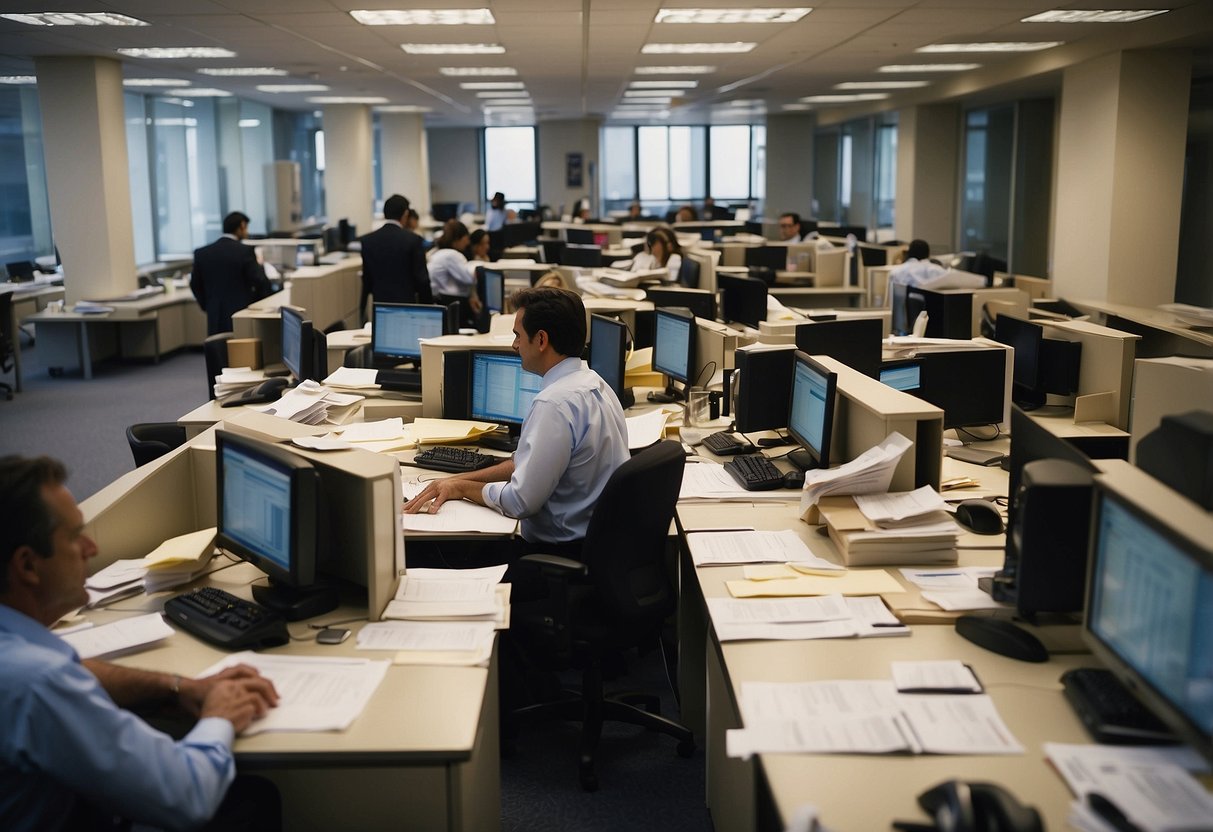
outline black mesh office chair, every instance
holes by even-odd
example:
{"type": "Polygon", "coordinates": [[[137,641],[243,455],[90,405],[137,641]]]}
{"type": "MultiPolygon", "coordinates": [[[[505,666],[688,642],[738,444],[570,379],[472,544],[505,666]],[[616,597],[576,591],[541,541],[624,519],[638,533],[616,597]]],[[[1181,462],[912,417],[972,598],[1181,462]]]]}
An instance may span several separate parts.
{"type": "Polygon", "coordinates": [[[183,444],[187,439],[185,428],[175,423],[140,423],[128,426],[126,434],[136,466],[141,466],[158,458],[183,444]]]}
{"type": "Polygon", "coordinates": [[[228,341],[235,336],[232,332],[221,332],[207,337],[203,343],[204,357],[208,388],[208,396],[210,400],[215,400],[214,387],[215,379],[227,365],[228,359],[228,341]]]}
{"type": "Polygon", "coordinates": [[[518,563],[535,570],[547,580],[549,595],[531,612],[519,605],[511,626],[524,644],[544,647],[546,662],[553,668],[579,667],[582,671],[581,691],[566,691],[563,698],[518,709],[513,715],[521,721],[539,716],[554,716],[582,722],[580,749],[580,781],[587,792],[598,788],[593,761],[605,718],[659,731],[678,740],[677,753],[688,758],[696,748],[691,730],[658,714],[657,697],[634,694],[606,696],[603,689],[603,659],[630,648],[659,645],[664,621],[675,607],[675,594],[665,567],[665,548],[683,474],[684,454],[679,443],[665,440],[633,457],[612,474],[594,510],[582,551],[583,562],[542,554],[524,556],[518,563]]]}
{"type": "MultiPolygon", "coordinates": [[[[14,357],[14,339],[19,336],[12,330],[13,316],[12,297],[12,291],[0,294],[0,372],[7,373],[13,371],[15,366],[14,357]]],[[[11,400],[13,396],[13,387],[8,383],[0,382],[0,390],[4,395],[5,400],[11,400]]]]}

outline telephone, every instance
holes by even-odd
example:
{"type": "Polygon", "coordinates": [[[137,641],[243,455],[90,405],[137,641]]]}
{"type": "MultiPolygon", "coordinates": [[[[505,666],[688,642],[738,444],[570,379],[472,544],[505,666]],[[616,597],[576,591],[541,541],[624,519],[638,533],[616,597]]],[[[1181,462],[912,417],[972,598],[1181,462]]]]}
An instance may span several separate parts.
{"type": "Polygon", "coordinates": [[[919,312],[912,327],[912,337],[919,338],[925,337],[929,321],[928,313],[924,310],[919,312]]]}
{"type": "Polygon", "coordinates": [[[1044,832],[1044,826],[1037,809],[1022,804],[1007,790],[992,783],[951,780],[939,784],[918,796],[919,805],[935,819],[932,824],[896,820],[892,827],[903,832],[1044,832]]]}

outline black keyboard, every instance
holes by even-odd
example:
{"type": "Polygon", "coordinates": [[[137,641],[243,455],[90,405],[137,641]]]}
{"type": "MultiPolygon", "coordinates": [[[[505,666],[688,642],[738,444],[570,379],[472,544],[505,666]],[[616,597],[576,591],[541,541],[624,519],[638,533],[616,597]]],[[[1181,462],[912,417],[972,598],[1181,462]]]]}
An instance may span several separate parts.
{"type": "Polygon", "coordinates": [[[420,467],[452,473],[463,473],[482,469],[493,465],[502,460],[493,456],[482,454],[477,451],[464,448],[441,446],[434,446],[415,455],[414,464],[420,467]]]}
{"type": "Polygon", "coordinates": [[[382,369],[377,371],[376,378],[376,383],[384,390],[396,392],[420,392],[422,383],[420,370],[396,370],[382,369]]]}
{"type": "Polygon", "coordinates": [[[1107,744],[1172,744],[1178,742],[1173,733],[1121,684],[1108,669],[1080,668],[1067,671],[1061,677],[1066,697],[1088,731],[1097,742],[1107,744]]]}
{"type": "Polygon", "coordinates": [[[258,649],[283,645],[290,641],[285,621],[278,613],[214,587],[204,587],[177,595],[165,602],[164,616],[192,635],[221,648],[231,650],[258,649]]]}
{"type": "Polygon", "coordinates": [[[758,491],[782,488],[784,484],[784,474],[768,459],[761,455],[747,455],[736,457],[724,463],[725,470],[740,484],[747,490],[758,491]]]}
{"type": "Polygon", "coordinates": [[[716,455],[725,456],[755,453],[759,448],[747,442],[740,442],[730,433],[725,430],[707,435],[702,441],[703,446],[716,455]]]}

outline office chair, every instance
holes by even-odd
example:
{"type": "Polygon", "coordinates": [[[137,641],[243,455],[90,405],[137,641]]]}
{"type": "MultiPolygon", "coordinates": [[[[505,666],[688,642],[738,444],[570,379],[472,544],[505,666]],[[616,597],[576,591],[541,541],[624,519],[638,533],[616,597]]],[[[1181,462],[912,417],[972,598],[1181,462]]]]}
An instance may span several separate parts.
{"type": "Polygon", "coordinates": [[[688,758],[696,748],[691,730],[657,713],[657,697],[639,694],[603,695],[603,660],[629,648],[659,644],[664,621],[675,607],[675,594],[664,563],[665,546],[683,475],[684,457],[680,444],[664,440],[633,457],[612,474],[594,509],[582,551],[583,562],[544,554],[526,555],[517,562],[546,579],[549,592],[540,614],[527,614],[520,604],[513,626],[523,639],[532,634],[552,668],[579,667],[582,671],[581,691],[565,691],[563,698],[518,709],[513,714],[520,720],[549,715],[582,722],[579,776],[584,790],[596,791],[595,754],[605,718],[659,731],[678,740],[677,754],[688,758]]]}
{"type": "MultiPolygon", "coordinates": [[[[13,339],[15,335],[11,330],[13,312],[12,301],[13,292],[0,293],[0,372],[9,372],[14,370],[14,353],[15,349],[13,339]]],[[[0,391],[3,391],[5,400],[13,400],[13,387],[8,383],[0,382],[0,391]]]]}
{"type": "Polygon", "coordinates": [[[208,387],[208,396],[211,401],[215,399],[214,387],[215,379],[227,365],[228,359],[228,347],[227,342],[235,336],[233,332],[222,332],[206,337],[203,343],[204,356],[208,387]]]}
{"type": "Polygon", "coordinates": [[[362,344],[346,352],[342,366],[349,368],[369,368],[373,366],[372,359],[372,344],[362,344]]]}
{"type": "Polygon", "coordinates": [[[127,428],[126,435],[137,468],[154,460],[180,446],[186,441],[186,432],[184,427],[171,423],[141,423],[132,425],[127,428]]]}
{"type": "Polygon", "coordinates": [[[678,281],[680,285],[689,288],[698,288],[700,280],[700,271],[701,267],[700,263],[688,256],[683,256],[678,275],[678,281]]]}

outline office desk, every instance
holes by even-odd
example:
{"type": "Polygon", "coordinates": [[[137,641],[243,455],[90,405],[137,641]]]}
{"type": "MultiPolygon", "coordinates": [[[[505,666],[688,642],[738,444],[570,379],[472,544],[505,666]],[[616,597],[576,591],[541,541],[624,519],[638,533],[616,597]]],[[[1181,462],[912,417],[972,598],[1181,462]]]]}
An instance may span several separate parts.
{"type": "Polygon", "coordinates": [[[1157,308],[1145,308],[1103,301],[1075,300],[1073,304],[1083,310],[1101,316],[1105,326],[1142,336],[1136,350],[1136,358],[1158,357],[1179,354],[1197,357],[1213,358],[1213,331],[1206,329],[1195,329],[1185,325],[1171,313],[1157,308]]]}
{"type": "Polygon", "coordinates": [[[25,319],[43,310],[53,301],[64,299],[65,292],[62,286],[62,277],[57,275],[54,280],[29,283],[0,283],[0,294],[11,291],[12,295],[9,328],[12,338],[14,370],[14,392],[21,392],[23,388],[23,378],[19,324],[25,319]]]}
{"type": "Polygon", "coordinates": [[[768,289],[769,294],[788,306],[802,308],[858,307],[866,296],[866,290],[856,286],[782,286],[777,283],[768,289]]]}
{"type": "Polygon", "coordinates": [[[200,346],[206,336],[206,317],[190,291],[177,289],[135,300],[105,303],[114,311],[100,314],[82,314],[71,312],[52,313],[44,310],[26,317],[23,321],[35,324],[41,363],[54,373],[79,367],[85,379],[92,379],[94,362],[110,357],[129,358],[149,358],[158,362],[160,356],[185,346],[200,346]]]}

